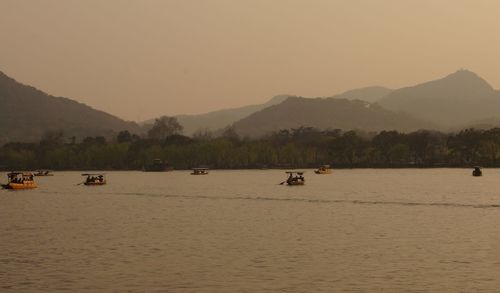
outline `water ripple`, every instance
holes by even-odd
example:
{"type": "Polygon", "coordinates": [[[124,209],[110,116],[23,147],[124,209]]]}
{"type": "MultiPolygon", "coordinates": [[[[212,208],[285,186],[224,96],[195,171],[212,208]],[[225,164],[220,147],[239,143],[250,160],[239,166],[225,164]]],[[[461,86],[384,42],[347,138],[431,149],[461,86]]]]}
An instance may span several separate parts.
{"type": "Polygon", "coordinates": [[[129,195],[142,196],[157,197],[174,198],[197,199],[228,200],[243,200],[266,201],[275,201],[298,202],[312,203],[333,204],[341,203],[346,204],[375,205],[388,205],[411,206],[423,206],[444,207],[467,208],[477,208],[481,209],[494,208],[500,208],[500,204],[471,204],[447,202],[415,202],[393,201],[380,201],[360,200],[338,199],[318,199],[296,198],[287,198],[265,197],[236,196],[232,197],[224,196],[187,195],[169,194],[133,193],[107,193],[110,195],[129,195]]]}

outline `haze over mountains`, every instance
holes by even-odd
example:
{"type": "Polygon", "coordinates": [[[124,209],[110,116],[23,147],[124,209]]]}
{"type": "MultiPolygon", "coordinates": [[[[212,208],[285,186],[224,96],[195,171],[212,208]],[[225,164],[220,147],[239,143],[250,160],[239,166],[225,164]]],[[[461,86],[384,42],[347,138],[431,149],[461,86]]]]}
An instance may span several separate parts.
{"type": "Polygon", "coordinates": [[[355,130],[376,131],[397,129],[405,132],[417,130],[423,128],[433,128],[431,124],[415,118],[403,113],[397,113],[384,109],[377,104],[373,104],[359,100],[352,100],[332,98],[319,98],[313,99],[307,98],[291,97],[281,103],[267,108],[253,114],[233,124],[233,126],[237,133],[244,136],[257,137],[283,129],[298,128],[302,126],[320,129],[332,129],[355,130]]]}
{"type": "MultiPolygon", "coordinates": [[[[394,90],[378,86],[356,89],[326,98],[306,98],[284,95],[274,97],[266,103],[216,111],[198,115],[177,115],[178,120],[184,128],[184,134],[190,135],[199,129],[209,129],[217,132],[231,125],[241,136],[259,137],[281,129],[295,128],[303,126],[324,129],[362,130],[369,131],[389,130],[410,131],[419,129],[454,130],[472,126],[490,127],[500,125],[500,91],[495,90],[483,79],[476,74],[466,70],[460,70],[440,79],[394,90]]],[[[110,135],[122,130],[127,130],[139,134],[144,133],[144,128],[139,127],[135,122],[128,122],[114,116],[67,98],[55,97],[29,86],[20,83],[0,72],[0,143],[11,141],[37,141],[46,130],[63,130],[67,136],[110,135]]]]}
{"type": "Polygon", "coordinates": [[[393,91],[393,90],[385,87],[379,86],[372,86],[356,89],[350,90],[340,94],[332,96],[331,98],[345,99],[352,100],[361,100],[372,103],[376,102],[393,91]]]}
{"type": "Polygon", "coordinates": [[[250,105],[236,108],[220,110],[198,115],[181,115],[175,116],[184,128],[184,135],[192,135],[197,130],[205,128],[211,130],[215,130],[223,128],[255,112],[259,111],[272,105],[279,104],[291,96],[288,95],[279,95],[272,98],[265,103],[256,105],[250,105]]]}
{"type": "Polygon", "coordinates": [[[244,135],[255,136],[263,135],[281,128],[286,128],[302,126],[309,126],[321,129],[332,128],[344,129],[377,130],[390,130],[409,131],[419,129],[432,129],[446,131],[455,130],[475,126],[485,128],[500,125],[500,91],[495,90],[483,79],[473,72],[465,70],[460,70],[443,78],[409,87],[393,90],[381,87],[371,87],[354,90],[325,99],[304,99],[291,102],[287,100],[282,103],[253,114],[239,121],[234,124],[236,131],[244,135]],[[364,105],[355,100],[341,102],[341,98],[347,98],[368,101],[374,103],[364,105]]]}
{"type": "MultiPolygon", "coordinates": [[[[276,105],[281,103],[290,97],[296,97],[292,95],[278,95],[273,97],[265,103],[215,111],[197,115],[179,115],[175,116],[184,128],[184,135],[191,135],[198,130],[203,129],[207,129],[212,131],[216,131],[226,127],[254,113],[273,105],[276,105]]],[[[351,90],[332,97],[333,98],[346,99],[353,100],[358,99],[370,102],[375,101],[388,94],[392,90],[379,86],[369,87],[351,90]]],[[[144,124],[152,124],[154,119],[144,122],[144,124]]]]}
{"type": "Polygon", "coordinates": [[[460,70],[443,78],[409,87],[403,88],[393,91],[378,101],[382,106],[390,110],[405,112],[415,116],[432,122],[443,127],[451,127],[469,124],[477,120],[496,117],[500,117],[500,92],[495,90],[483,79],[471,71],[464,70],[460,70]]]}

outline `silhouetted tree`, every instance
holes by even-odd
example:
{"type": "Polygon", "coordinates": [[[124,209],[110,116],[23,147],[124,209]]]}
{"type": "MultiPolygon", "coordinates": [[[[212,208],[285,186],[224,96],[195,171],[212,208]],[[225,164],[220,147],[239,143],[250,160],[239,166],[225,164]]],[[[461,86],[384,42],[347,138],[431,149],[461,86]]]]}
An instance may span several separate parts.
{"type": "Polygon", "coordinates": [[[222,134],[221,137],[228,139],[234,142],[238,142],[240,139],[239,135],[238,134],[234,128],[235,127],[230,126],[225,129],[222,134]]]}
{"type": "Polygon", "coordinates": [[[164,140],[169,136],[182,133],[183,128],[178,122],[177,118],[173,117],[163,116],[157,119],[156,119],[154,124],[152,128],[148,132],[148,137],[152,139],[160,140],[164,140]]]}
{"type": "Polygon", "coordinates": [[[120,131],[117,136],[117,142],[121,143],[130,142],[132,141],[132,137],[131,133],[127,130],[123,130],[125,131],[120,131]]]}

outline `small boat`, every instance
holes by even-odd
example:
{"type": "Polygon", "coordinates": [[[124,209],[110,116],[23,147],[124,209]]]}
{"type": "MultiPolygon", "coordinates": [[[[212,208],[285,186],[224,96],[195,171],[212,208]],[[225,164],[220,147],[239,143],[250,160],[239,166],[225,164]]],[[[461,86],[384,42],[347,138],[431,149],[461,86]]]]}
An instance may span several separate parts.
{"type": "Polygon", "coordinates": [[[38,187],[36,183],[34,181],[34,177],[33,173],[29,172],[11,172],[7,174],[8,179],[8,183],[2,185],[3,188],[8,189],[18,190],[25,189],[31,189],[36,188],[38,187]]]}
{"type": "Polygon", "coordinates": [[[87,176],[86,180],[83,183],[83,184],[88,186],[105,185],[106,183],[106,181],[105,174],[99,173],[91,174],[93,173],[84,173],[86,174],[82,174],[82,176],[87,176]]]}
{"type": "Polygon", "coordinates": [[[475,166],[473,167],[474,169],[472,173],[472,176],[482,176],[482,171],[480,166],[475,166]]]}
{"type": "Polygon", "coordinates": [[[51,170],[36,170],[34,174],[34,176],[54,176],[54,175],[51,170]]]}
{"type": "Polygon", "coordinates": [[[305,184],[305,180],[303,176],[304,172],[300,172],[288,171],[286,173],[288,176],[287,180],[285,181],[287,185],[292,186],[300,185],[304,185],[305,184]]]}
{"type": "Polygon", "coordinates": [[[190,174],[193,175],[208,175],[208,168],[204,167],[198,167],[200,168],[195,168],[191,169],[194,171],[190,174]]]}
{"type": "Polygon", "coordinates": [[[330,165],[322,165],[322,166],[318,168],[318,169],[314,171],[317,174],[331,174],[332,172],[330,168],[330,165]]]}
{"type": "Polygon", "coordinates": [[[161,172],[172,171],[173,169],[173,167],[167,162],[162,161],[164,160],[158,159],[154,159],[152,163],[143,167],[143,171],[148,172],[161,172]]]}

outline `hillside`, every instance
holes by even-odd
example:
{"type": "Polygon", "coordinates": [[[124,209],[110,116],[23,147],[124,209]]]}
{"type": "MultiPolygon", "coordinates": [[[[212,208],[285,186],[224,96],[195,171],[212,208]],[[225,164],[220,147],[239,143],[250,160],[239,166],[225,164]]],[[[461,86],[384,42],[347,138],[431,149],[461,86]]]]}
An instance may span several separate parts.
{"type": "Polygon", "coordinates": [[[207,128],[211,130],[216,130],[227,126],[253,113],[272,105],[279,104],[290,96],[286,95],[279,95],[272,98],[267,102],[262,104],[243,106],[243,107],[220,110],[197,115],[180,115],[176,116],[179,122],[183,127],[183,133],[186,135],[192,135],[197,130],[207,128]]]}
{"type": "Polygon", "coordinates": [[[91,135],[106,135],[115,131],[128,130],[134,132],[140,130],[135,122],[127,122],[116,117],[67,98],[51,96],[33,87],[22,84],[0,72],[0,134],[0,144],[11,141],[38,141],[46,130],[63,130],[66,136],[72,136],[81,137],[91,135]]]}
{"type": "Polygon", "coordinates": [[[372,87],[367,87],[350,90],[340,94],[332,96],[332,98],[343,99],[356,100],[360,100],[372,103],[377,102],[382,98],[388,95],[393,90],[380,86],[370,86],[372,87]]]}
{"type": "MultiPolygon", "coordinates": [[[[186,135],[191,135],[197,130],[206,128],[213,131],[217,131],[230,125],[239,120],[268,107],[274,105],[281,103],[292,95],[278,95],[275,96],[265,103],[215,111],[196,115],[179,115],[175,116],[183,127],[183,133],[186,135]]],[[[356,100],[354,99],[373,102],[378,100],[392,91],[392,90],[384,87],[376,86],[350,90],[332,97],[333,98],[356,100]]],[[[142,123],[144,125],[144,129],[148,129],[154,120],[149,120],[142,123]]]]}
{"type": "Polygon", "coordinates": [[[312,127],[319,129],[338,129],[351,130],[356,129],[368,131],[391,130],[409,131],[416,130],[423,128],[433,128],[430,124],[401,113],[395,113],[384,109],[378,105],[358,100],[351,101],[346,99],[324,98],[318,98],[312,99],[295,97],[291,97],[280,104],[268,107],[245,118],[233,124],[233,126],[237,133],[243,136],[256,137],[262,136],[281,129],[297,128],[301,126],[312,127]]]}
{"type": "Polygon", "coordinates": [[[404,88],[393,91],[379,101],[380,105],[390,110],[406,112],[414,116],[437,124],[444,127],[454,127],[461,125],[469,124],[474,121],[492,118],[496,117],[500,117],[498,110],[500,106],[500,92],[495,90],[483,79],[474,73],[466,70],[460,70],[441,79],[436,80],[409,87],[404,88]]]}

